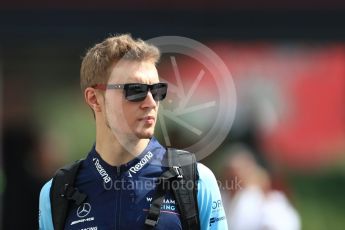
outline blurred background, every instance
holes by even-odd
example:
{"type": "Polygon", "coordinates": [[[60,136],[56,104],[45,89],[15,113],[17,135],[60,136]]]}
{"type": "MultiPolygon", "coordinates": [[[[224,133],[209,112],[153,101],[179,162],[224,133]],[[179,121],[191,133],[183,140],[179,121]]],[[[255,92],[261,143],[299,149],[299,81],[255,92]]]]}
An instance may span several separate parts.
{"type": "MultiPolygon", "coordinates": [[[[260,176],[259,183],[265,194],[269,191],[279,191],[286,198],[303,230],[344,229],[345,223],[345,3],[337,0],[321,1],[304,0],[276,1],[270,0],[233,2],[196,0],[167,2],[161,1],[80,1],[6,0],[0,2],[0,38],[1,158],[0,163],[1,229],[37,229],[38,207],[38,197],[41,186],[51,177],[57,168],[68,162],[85,156],[94,141],[94,123],[92,114],[84,103],[79,86],[79,70],[82,57],[87,49],[111,34],[128,33],[145,40],[159,36],[182,36],[197,40],[212,49],[224,62],[231,72],[237,92],[237,106],[235,119],[231,130],[226,138],[213,154],[202,160],[223,182],[235,175],[239,177],[245,174],[241,168],[250,165],[256,165],[251,172],[260,176]],[[231,158],[244,150],[254,157],[248,157],[250,163],[231,158]]],[[[186,82],[193,80],[200,70],[199,64],[183,58],[176,58],[182,78],[186,82]]],[[[170,130],[172,143],[175,147],[184,147],[186,139],[178,135],[187,131],[175,124],[176,129],[170,130]]],[[[169,62],[163,60],[159,68],[160,73],[169,74],[169,62]]],[[[222,189],[225,199],[234,200],[235,190],[228,197],[226,189],[222,189]]],[[[164,141],[161,132],[157,130],[159,139],[164,141]]],[[[191,133],[189,141],[196,141],[191,133]]],[[[195,117],[202,119],[200,111],[195,117]]]]}

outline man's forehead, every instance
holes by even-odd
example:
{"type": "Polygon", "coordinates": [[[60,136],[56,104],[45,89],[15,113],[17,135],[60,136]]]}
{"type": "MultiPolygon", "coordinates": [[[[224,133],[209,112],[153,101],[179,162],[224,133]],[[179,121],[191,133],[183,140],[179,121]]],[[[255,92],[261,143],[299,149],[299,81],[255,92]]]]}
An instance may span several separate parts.
{"type": "Polygon", "coordinates": [[[149,83],[158,82],[158,75],[157,70],[154,63],[153,62],[143,61],[142,62],[138,61],[121,61],[112,66],[111,74],[110,75],[109,79],[109,83],[129,83],[133,82],[149,83]]]}

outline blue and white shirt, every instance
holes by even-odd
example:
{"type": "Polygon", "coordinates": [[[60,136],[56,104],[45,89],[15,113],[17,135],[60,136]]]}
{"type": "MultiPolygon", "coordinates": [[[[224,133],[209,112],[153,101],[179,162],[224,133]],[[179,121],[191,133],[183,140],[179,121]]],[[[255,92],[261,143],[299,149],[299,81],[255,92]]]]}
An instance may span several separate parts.
{"type": "MultiPolygon", "coordinates": [[[[75,186],[83,193],[87,194],[87,199],[83,204],[78,207],[73,207],[69,210],[65,224],[65,229],[70,230],[92,230],[123,229],[140,230],[145,229],[144,223],[153,197],[155,193],[155,187],[157,178],[167,169],[162,163],[166,151],[164,147],[160,145],[156,139],[152,138],[144,151],[134,159],[124,165],[118,166],[112,166],[104,162],[93,147],[87,157],[82,163],[75,181],[75,186]]],[[[199,211],[199,216],[202,230],[227,230],[227,224],[225,215],[217,182],[214,175],[207,167],[200,163],[196,163],[199,176],[197,199],[199,211]]],[[[174,197],[172,193],[168,192],[165,196],[161,209],[161,214],[156,229],[161,230],[171,229],[173,230],[182,229],[181,224],[179,211],[174,197]]],[[[40,194],[39,211],[39,225],[41,230],[53,230],[50,199],[50,191],[52,179],[43,186],[40,194]]]]}

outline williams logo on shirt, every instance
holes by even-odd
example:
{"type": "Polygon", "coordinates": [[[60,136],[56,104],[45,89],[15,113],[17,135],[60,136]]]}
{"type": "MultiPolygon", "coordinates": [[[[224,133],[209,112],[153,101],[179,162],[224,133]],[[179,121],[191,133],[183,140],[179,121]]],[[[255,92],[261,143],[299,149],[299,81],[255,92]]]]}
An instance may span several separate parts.
{"type": "MultiPolygon", "coordinates": [[[[169,198],[167,199],[163,199],[163,201],[161,207],[161,211],[164,212],[168,212],[172,213],[170,212],[176,213],[177,209],[176,205],[176,201],[173,199],[169,199],[169,198]]],[[[150,207],[151,206],[152,198],[153,197],[146,197],[146,201],[150,203],[150,207]]]]}

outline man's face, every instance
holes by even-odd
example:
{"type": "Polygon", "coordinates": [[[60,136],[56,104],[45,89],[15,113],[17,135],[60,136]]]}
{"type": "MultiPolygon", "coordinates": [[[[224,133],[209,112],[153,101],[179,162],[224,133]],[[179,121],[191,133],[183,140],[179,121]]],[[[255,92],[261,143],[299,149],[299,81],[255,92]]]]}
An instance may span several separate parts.
{"type": "MultiPolygon", "coordinates": [[[[147,96],[143,101],[133,102],[126,100],[122,89],[109,89],[105,91],[104,114],[106,124],[117,138],[134,139],[143,139],[152,138],[157,118],[158,106],[158,102],[154,100],[150,91],[149,91],[147,96]]],[[[136,83],[151,84],[158,83],[159,81],[157,70],[153,62],[149,61],[140,62],[138,61],[121,61],[112,67],[109,79],[108,84],[115,84],[136,83]]]]}

